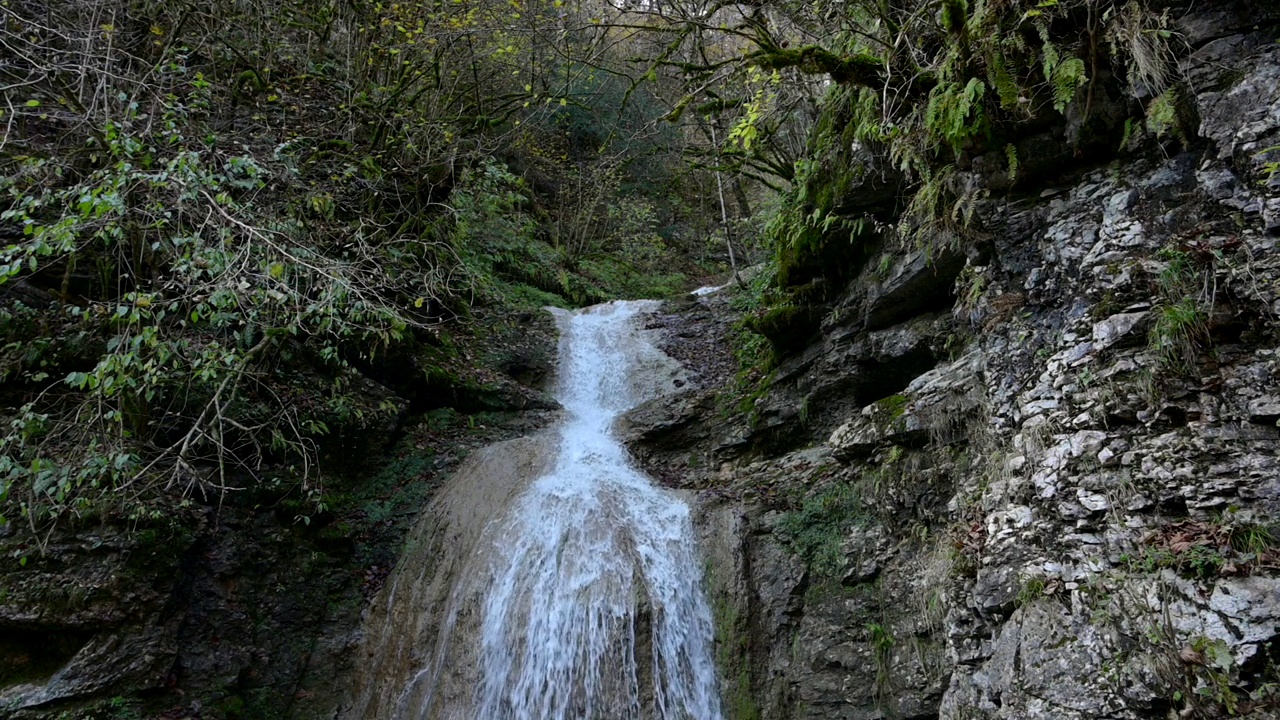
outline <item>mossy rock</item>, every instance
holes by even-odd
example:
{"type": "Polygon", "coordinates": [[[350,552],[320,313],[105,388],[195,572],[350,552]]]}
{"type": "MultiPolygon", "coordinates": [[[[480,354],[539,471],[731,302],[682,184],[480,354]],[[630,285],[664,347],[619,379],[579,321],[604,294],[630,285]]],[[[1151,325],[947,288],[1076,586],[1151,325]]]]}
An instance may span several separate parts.
{"type": "Polygon", "coordinates": [[[819,308],[810,305],[789,303],[768,309],[763,314],[748,319],[746,323],[748,329],[766,338],[778,356],[794,351],[812,336],[819,328],[823,313],[819,308]]]}
{"type": "Polygon", "coordinates": [[[815,226],[811,215],[796,218],[794,214],[786,226],[779,228],[777,240],[778,284],[782,287],[802,286],[820,278],[838,282],[850,277],[867,257],[870,249],[875,246],[877,236],[873,223],[864,219],[838,218],[830,222],[820,221],[815,226]]]}
{"type": "Polygon", "coordinates": [[[873,403],[875,408],[874,413],[874,418],[880,422],[890,422],[899,420],[905,413],[909,401],[905,395],[897,394],[882,399],[873,403]]]}

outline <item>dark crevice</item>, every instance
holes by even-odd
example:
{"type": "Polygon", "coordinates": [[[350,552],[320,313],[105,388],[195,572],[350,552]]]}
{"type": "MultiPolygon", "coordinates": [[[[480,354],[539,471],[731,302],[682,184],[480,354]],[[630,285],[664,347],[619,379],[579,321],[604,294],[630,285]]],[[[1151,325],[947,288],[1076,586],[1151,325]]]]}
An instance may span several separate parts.
{"type": "Polygon", "coordinates": [[[81,630],[0,628],[0,689],[22,683],[44,683],[69,662],[92,638],[93,632],[81,630]]]}
{"type": "Polygon", "coordinates": [[[868,363],[864,368],[854,393],[856,402],[862,406],[899,394],[909,386],[911,382],[938,365],[940,358],[925,344],[921,343],[905,354],[889,361],[868,363]]]}

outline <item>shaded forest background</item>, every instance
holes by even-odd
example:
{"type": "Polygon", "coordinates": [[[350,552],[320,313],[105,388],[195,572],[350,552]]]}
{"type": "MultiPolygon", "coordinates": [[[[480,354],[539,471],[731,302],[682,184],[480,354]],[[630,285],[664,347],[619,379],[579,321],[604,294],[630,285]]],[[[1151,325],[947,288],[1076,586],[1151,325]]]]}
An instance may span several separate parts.
{"type": "MultiPolygon", "coordinates": [[[[643,61],[661,39],[621,26],[622,9],[551,3],[177,2],[92,1],[7,3],[2,8],[4,82],[0,342],[4,426],[0,470],[8,521],[40,541],[60,520],[117,517],[145,523],[163,518],[175,502],[209,501],[237,488],[266,485],[301,498],[300,517],[324,511],[325,449],[427,411],[486,395],[518,319],[547,305],[580,306],[616,298],[668,296],[723,268],[725,220],[708,148],[695,127],[664,122],[672,92],[643,61]]],[[[725,176],[735,223],[749,212],[743,183],[725,176]]],[[[738,252],[750,256],[748,228],[741,228],[738,252]]]]}
{"type": "Polygon", "coordinates": [[[451,0],[415,3],[308,0],[195,3],[142,0],[11,0],[0,6],[0,79],[4,89],[0,233],[0,489],[8,532],[31,533],[24,553],[36,552],[58,523],[116,519],[144,525],[248,487],[289,498],[301,523],[330,509],[323,481],[364,438],[441,408],[486,409],[497,391],[493,373],[518,362],[508,350],[538,308],[680,293],[736,264],[764,263],[741,302],[749,313],[737,335],[743,413],[775,362],[816,327],[822,303],[869,253],[974,244],[982,233],[971,225],[973,202],[1103,152],[1185,141],[1192,126],[1175,65],[1181,49],[1164,6],[1109,0],[878,0],[816,2],[451,0]]]}

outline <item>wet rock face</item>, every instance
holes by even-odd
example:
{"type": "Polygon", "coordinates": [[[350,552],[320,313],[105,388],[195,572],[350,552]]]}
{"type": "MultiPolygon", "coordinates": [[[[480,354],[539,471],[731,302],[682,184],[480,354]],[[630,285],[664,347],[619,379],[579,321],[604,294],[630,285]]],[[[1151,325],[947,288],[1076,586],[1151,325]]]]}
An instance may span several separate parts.
{"type": "Polygon", "coordinates": [[[1280,302],[1280,186],[1266,171],[1280,142],[1280,57],[1275,8],[1246,2],[1190,10],[1177,20],[1192,49],[1181,70],[1192,82],[1199,137],[1186,148],[1156,146],[1015,197],[980,203],[976,214],[990,246],[926,276],[907,259],[888,269],[868,267],[828,309],[818,338],[789,354],[756,404],[755,425],[705,419],[684,398],[667,409],[649,408],[630,430],[640,456],[678,446],[711,462],[681,468],[683,484],[704,487],[702,529],[712,592],[723,610],[722,641],[732,648],[728,688],[764,718],[1122,719],[1280,716],[1273,685],[1280,652],[1280,302]]]}
{"type": "Polygon", "coordinates": [[[0,607],[0,717],[31,718],[56,717],[62,712],[88,712],[74,709],[147,690],[172,712],[212,714],[309,712],[334,700],[328,687],[346,668],[343,658],[352,631],[339,627],[358,620],[361,588],[339,569],[344,549],[316,541],[315,535],[279,522],[273,513],[248,513],[229,507],[190,524],[194,532],[98,530],[60,533],[43,556],[33,555],[25,566],[4,574],[0,607]],[[342,594],[351,596],[343,617],[342,594]]]}
{"type": "Polygon", "coordinates": [[[477,453],[448,481],[417,520],[399,562],[380,593],[369,606],[361,623],[365,629],[357,647],[350,648],[356,659],[350,692],[341,700],[338,715],[355,720],[399,717],[398,712],[426,718],[435,707],[452,703],[466,707],[480,675],[478,642],[449,643],[452,632],[463,635],[471,623],[479,622],[481,599],[467,595],[458,613],[460,629],[454,630],[450,601],[460,574],[475,571],[473,556],[485,526],[508,506],[514,495],[546,469],[553,440],[544,434],[497,443],[477,453]],[[448,670],[436,676],[427,674],[440,652],[448,670]],[[413,703],[411,714],[401,705],[407,701],[413,703]]]}

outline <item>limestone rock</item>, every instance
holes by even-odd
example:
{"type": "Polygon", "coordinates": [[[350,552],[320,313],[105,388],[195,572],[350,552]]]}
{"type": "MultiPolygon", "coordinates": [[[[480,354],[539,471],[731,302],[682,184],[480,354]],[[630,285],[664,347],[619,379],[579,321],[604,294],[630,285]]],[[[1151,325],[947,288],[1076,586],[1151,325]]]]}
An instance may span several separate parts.
{"type": "Polygon", "coordinates": [[[954,281],[964,265],[965,257],[952,249],[941,249],[932,254],[920,251],[894,263],[885,279],[868,288],[865,315],[865,325],[868,330],[882,329],[933,307],[947,305],[954,281]]]}
{"type": "Polygon", "coordinates": [[[1111,316],[1095,324],[1092,329],[1093,345],[1091,349],[1094,352],[1100,351],[1113,345],[1130,335],[1144,323],[1150,313],[1144,312],[1122,313],[1111,316]]]}

